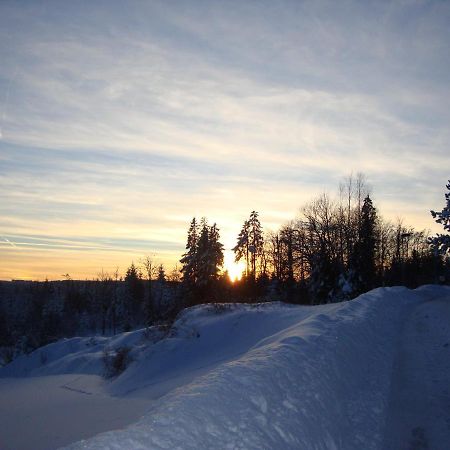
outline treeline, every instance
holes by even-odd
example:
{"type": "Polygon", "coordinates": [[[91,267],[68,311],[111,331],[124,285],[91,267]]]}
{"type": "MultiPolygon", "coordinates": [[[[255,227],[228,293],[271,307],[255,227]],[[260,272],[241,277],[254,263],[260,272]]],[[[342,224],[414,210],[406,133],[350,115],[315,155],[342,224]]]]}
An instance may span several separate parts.
{"type": "MultiPolygon", "coordinates": [[[[412,288],[428,283],[442,282],[449,273],[449,261],[433,250],[427,230],[416,231],[399,220],[395,223],[384,220],[374,204],[363,175],[349,177],[340,185],[338,198],[334,199],[324,193],[303,207],[299,216],[275,231],[264,232],[257,212],[253,211],[243,225],[233,249],[236,261],[244,261],[246,269],[242,280],[231,287],[223,283],[220,274],[220,265],[223,259],[217,226],[213,225],[216,235],[212,244],[221,256],[211,259],[204,241],[201,246],[196,244],[199,231],[196,219],[191,222],[186,247],[187,251],[181,260],[184,286],[191,303],[198,303],[219,298],[236,301],[282,300],[295,303],[314,304],[350,299],[377,286],[405,285],[412,288]],[[201,272],[200,267],[209,266],[207,279],[201,272]]],[[[204,230],[209,226],[204,218],[200,229],[204,230]]]]}
{"type": "Polygon", "coordinates": [[[111,274],[103,271],[93,280],[80,281],[71,279],[67,274],[64,281],[24,281],[0,282],[0,364],[8,362],[19,354],[28,353],[39,347],[63,338],[78,335],[106,334],[110,335],[140,327],[170,322],[184,305],[183,300],[182,287],[177,270],[167,276],[162,265],[156,265],[148,256],[136,266],[133,262],[122,277],[117,270],[111,274]]]}
{"type": "MultiPolygon", "coordinates": [[[[449,234],[430,237],[428,231],[416,231],[399,220],[395,223],[384,220],[375,205],[362,175],[347,178],[340,186],[337,199],[323,194],[302,207],[299,216],[275,231],[264,230],[257,212],[253,211],[242,226],[233,249],[236,262],[243,262],[245,269],[241,280],[232,282],[223,268],[224,251],[218,226],[208,224],[207,218],[191,220],[187,235],[186,249],[178,266],[167,275],[163,265],[157,264],[149,257],[131,265],[124,274],[100,272],[94,280],[78,281],[65,274],[64,281],[26,282],[0,282],[0,364],[63,337],[96,334],[114,334],[138,327],[155,325],[168,326],[183,307],[208,302],[250,302],[279,300],[292,303],[315,304],[347,300],[378,286],[405,285],[412,288],[428,283],[441,283],[450,281],[449,234]]],[[[446,207],[440,212],[432,212],[432,216],[448,232],[450,228],[450,185],[449,181],[446,207]]]]}

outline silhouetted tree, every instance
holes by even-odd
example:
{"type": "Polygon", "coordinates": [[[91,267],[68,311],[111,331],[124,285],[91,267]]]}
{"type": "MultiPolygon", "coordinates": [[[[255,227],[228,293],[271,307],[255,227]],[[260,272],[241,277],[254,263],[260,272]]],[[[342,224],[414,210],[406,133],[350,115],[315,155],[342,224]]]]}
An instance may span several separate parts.
{"type": "Polygon", "coordinates": [[[183,280],[187,293],[190,297],[191,303],[196,296],[196,301],[204,299],[212,294],[212,289],[219,277],[220,270],[223,264],[223,246],[220,242],[219,230],[216,225],[209,226],[205,217],[201,219],[200,233],[194,217],[188,232],[187,251],[181,260],[182,265],[183,280]]]}
{"type": "Polygon", "coordinates": [[[262,228],[256,211],[252,211],[248,220],[246,220],[239,234],[237,244],[233,249],[235,256],[235,261],[238,262],[243,258],[245,258],[246,264],[246,277],[251,277],[254,282],[256,278],[257,261],[262,256],[264,248],[264,242],[262,228]]]}
{"type": "Polygon", "coordinates": [[[224,259],[224,255],[223,251],[224,247],[220,241],[220,237],[219,230],[215,222],[209,229],[208,236],[209,243],[208,248],[208,255],[209,275],[211,280],[216,281],[219,279],[221,269],[223,265],[224,259]]]}
{"type": "Polygon", "coordinates": [[[182,280],[187,291],[192,291],[197,281],[197,252],[199,235],[198,225],[195,216],[191,222],[188,232],[186,248],[186,252],[182,256],[180,261],[181,265],[182,280]]]}
{"type": "Polygon", "coordinates": [[[246,264],[246,269],[245,274],[247,278],[250,272],[250,267],[249,236],[250,227],[248,219],[244,223],[242,228],[238,236],[237,243],[233,250],[235,254],[235,261],[238,262],[244,257],[246,264]]]}
{"type": "Polygon", "coordinates": [[[158,267],[157,280],[160,282],[165,282],[166,280],[166,276],[164,266],[165,265],[161,264],[158,267]]]}
{"type": "Polygon", "coordinates": [[[137,318],[144,296],[144,287],[142,283],[142,278],[141,273],[137,267],[136,267],[133,261],[129,268],[127,269],[125,277],[127,300],[127,304],[125,310],[126,315],[125,322],[125,328],[130,329],[131,325],[137,318]]]}
{"type": "Polygon", "coordinates": [[[249,250],[251,254],[251,273],[254,281],[256,277],[257,260],[262,254],[264,242],[262,228],[256,211],[252,211],[250,215],[249,221],[249,250]]]}
{"type": "Polygon", "coordinates": [[[213,290],[219,277],[220,270],[223,264],[223,246],[219,240],[220,238],[219,231],[216,225],[208,226],[207,221],[202,219],[202,227],[198,244],[197,255],[197,260],[198,274],[197,281],[200,295],[204,298],[213,296],[213,290]]]}
{"type": "Polygon", "coordinates": [[[209,228],[207,223],[206,218],[202,218],[200,226],[200,236],[199,236],[197,248],[195,256],[197,272],[196,275],[196,281],[197,287],[204,287],[207,285],[210,278],[210,270],[211,272],[209,249],[210,242],[209,241],[209,228]]]}
{"type": "Polygon", "coordinates": [[[302,209],[306,220],[307,233],[308,263],[310,270],[308,285],[311,297],[316,302],[324,302],[328,301],[332,298],[334,291],[338,286],[339,277],[342,271],[340,264],[337,250],[338,236],[337,218],[335,205],[325,193],[315,200],[311,202],[302,209]]]}
{"type": "Polygon", "coordinates": [[[439,234],[429,239],[429,242],[436,253],[443,255],[450,253],[450,186],[450,179],[446,187],[448,191],[445,194],[446,204],[442,210],[438,212],[432,210],[431,214],[435,221],[436,222],[442,225],[447,234],[439,234]]]}
{"type": "Polygon", "coordinates": [[[361,211],[361,216],[358,239],[354,247],[353,254],[351,258],[351,270],[354,275],[354,293],[360,293],[365,292],[371,289],[375,283],[375,274],[376,270],[375,265],[376,243],[376,224],[377,214],[372,201],[369,196],[365,197],[361,211]]]}
{"type": "Polygon", "coordinates": [[[147,325],[151,325],[155,318],[154,303],[153,299],[152,282],[153,278],[157,273],[157,268],[155,264],[150,256],[146,256],[142,261],[142,265],[144,269],[146,277],[147,283],[147,294],[144,307],[145,320],[147,325]]]}

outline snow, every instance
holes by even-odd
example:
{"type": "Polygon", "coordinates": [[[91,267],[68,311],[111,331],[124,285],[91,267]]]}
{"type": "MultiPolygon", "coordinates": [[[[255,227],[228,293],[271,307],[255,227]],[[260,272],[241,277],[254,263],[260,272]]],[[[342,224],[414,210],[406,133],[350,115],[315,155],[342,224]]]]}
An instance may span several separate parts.
{"type": "Polygon", "coordinates": [[[59,447],[80,439],[89,437],[112,428],[121,428],[137,420],[148,408],[148,401],[135,398],[116,398],[98,393],[102,380],[99,376],[85,375],[78,376],[68,375],[31,377],[30,378],[0,379],[0,446],[1,450],[38,449],[49,449],[59,447]]]}
{"type": "Polygon", "coordinates": [[[450,288],[427,286],[414,291],[403,288],[379,288],[349,302],[310,307],[279,304],[198,306],[184,311],[169,334],[161,339],[161,330],[137,331],[110,338],[78,338],[62,340],[18,359],[0,371],[0,449],[50,449],[65,445],[72,449],[201,449],[212,448],[235,449],[368,449],[401,448],[401,442],[423,443],[450,442],[449,428],[446,424],[450,403],[446,382],[450,375],[448,359],[450,336],[450,288]],[[123,346],[131,347],[133,361],[121,375],[111,380],[101,379],[103,348],[116,349],[123,346]],[[401,413],[406,404],[410,415],[403,420],[401,413]],[[424,417],[424,404],[429,410],[424,417]]]}
{"type": "Polygon", "coordinates": [[[392,400],[388,414],[385,450],[399,450],[407,442],[412,449],[436,449],[443,448],[443,443],[450,443],[450,384],[450,296],[437,298],[429,302],[421,303],[412,310],[405,322],[395,366],[392,387],[392,400]]]}

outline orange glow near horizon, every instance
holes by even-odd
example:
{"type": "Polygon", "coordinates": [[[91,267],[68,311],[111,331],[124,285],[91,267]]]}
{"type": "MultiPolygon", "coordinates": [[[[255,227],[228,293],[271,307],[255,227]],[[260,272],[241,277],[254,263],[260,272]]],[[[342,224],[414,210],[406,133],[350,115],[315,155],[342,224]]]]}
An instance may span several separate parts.
{"type": "Polygon", "coordinates": [[[228,274],[229,278],[231,282],[240,281],[242,277],[243,273],[245,269],[245,264],[243,261],[235,262],[234,253],[230,250],[226,250],[224,256],[224,270],[226,270],[228,274]]]}

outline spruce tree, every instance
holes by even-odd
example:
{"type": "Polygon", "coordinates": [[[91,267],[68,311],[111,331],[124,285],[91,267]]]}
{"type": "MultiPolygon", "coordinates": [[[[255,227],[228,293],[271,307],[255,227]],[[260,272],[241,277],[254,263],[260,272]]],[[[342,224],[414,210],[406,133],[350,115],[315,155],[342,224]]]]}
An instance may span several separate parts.
{"type": "Polygon", "coordinates": [[[256,211],[252,211],[249,219],[245,221],[238,237],[237,244],[233,249],[235,256],[235,261],[238,262],[243,258],[245,258],[246,264],[246,277],[251,276],[254,281],[256,277],[256,272],[257,260],[262,254],[264,242],[263,237],[262,228],[256,211]]]}
{"type": "Polygon", "coordinates": [[[215,223],[209,228],[209,240],[208,257],[210,269],[210,275],[213,280],[217,280],[219,278],[220,270],[223,265],[224,259],[224,255],[223,251],[224,247],[220,241],[220,237],[219,230],[215,223]]]}
{"type": "Polygon", "coordinates": [[[143,287],[141,283],[141,279],[142,277],[141,273],[138,268],[134,265],[134,261],[126,271],[125,279],[128,289],[128,291],[133,302],[138,303],[142,300],[143,294],[143,287]]]}
{"type": "Polygon", "coordinates": [[[446,187],[449,192],[445,193],[446,204],[443,209],[439,212],[434,211],[430,211],[432,216],[436,222],[442,225],[447,234],[439,234],[429,239],[429,243],[434,251],[435,253],[443,255],[450,253],[450,232],[450,179],[446,187]]]}
{"type": "Polygon", "coordinates": [[[369,196],[366,196],[361,210],[361,224],[359,232],[359,239],[357,245],[357,264],[355,268],[359,273],[359,291],[364,292],[373,288],[375,281],[375,263],[376,241],[376,218],[377,220],[376,210],[373,205],[372,201],[369,196]]]}
{"type": "Polygon", "coordinates": [[[202,218],[201,222],[199,227],[194,217],[191,223],[188,233],[187,251],[181,260],[183,279],[187,293],[191,300],[195,297],[202,299],[211,296],[216,285],[223,262],[223,246],[220,242],[219,230],[216,224],[209,226],[206,218],[202,218]]]}
{"type": "Polygon", "coordinates": [[[200,236],[198,242],[197,254],[196,256],[198,272],[197,277],[197,283],[199,287],[203,289],[203,294],[206,295],[214,285],[214,283],[219,277],[219,273],[223,263],[223,246],[218,239],[220,239],[219,230],[216,224],[209,226],[206,219],[202,219],[200,236]]]}
{"type": "Polygon", "coordinates": [[[251,254],[251,272],[254,281],[256,278],[256,267],[257,259],[261,256],[264,242],[263,238],[262,229],[260,222],[258,218],[258,214],[256,211],[252,211],[249,221],[249,250],[251,254]]]}
{"type": "Polygon", "coordinates": [[[196,255],[197,267],[197,275],[196,279],[198,286],[203,287],[207,286],[210,278],[210,272],[211,270],[209,258],[209,228],[206,219],[202,217],[201,224],[201,229],[199,238],[198,243],[196,255]]]}
{"type": "Polygon", "coordinates": [[[192,289],[195,285],[197,276],[197,258],[198,236],[198,226],[195,216],[191,221],[188,233],[186,248],[186,251],[183,255],[180,261],[182,265],[181,270],[182,276],[182,280],[184,284],[188,289],[192,289]]]}
{"type": "Polygon", "coordinates": [[[250,266],[249,251],[249,231],[250,227],[248,219],[244,223],[242,228],[238,236],[237,243],[233,250],[235,254],[235,262],[239,262],[243,258],[245,258],[246,266],[246,277],[248,277],[250,271],[249,266],[250,266]]]}
{"type": "Polygon", "coordinates": [[[357,233],[357,239],[353,247],[349,260],[349,264],[347,270],[347,278],[349,285],[347,294],[351,297],[366,292],[374,287],[375,283],[376,261],[375,262],[376,248],[376,233],[377,213],[368,194],[364,199],[363,204],[361,209],[359,225],[357,233]]]}
{"type": "Polygon", "coordinates": [[[126,287],[127,293],[126,297],[127,299],[125,323],[125,331],[129,331],[132,324],[137,317],[142,302],[144,297],[144,286],[142,283],[142,277],[141,273],[136,266],[135,266],[133,261],[126,273],[125,278],[126,287]]]}
{"type": "Polygon", "coordinates": [[[162,283],[166,281],[166,276],[164,266],[165,265],[161,264],[158,267],[158,271],[157,280],[162,283]]]}

